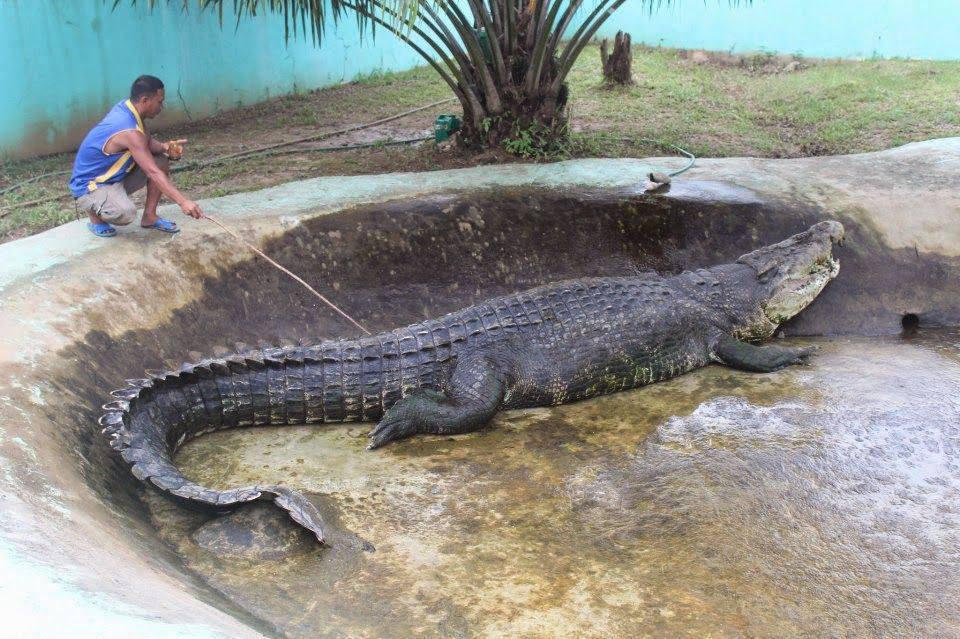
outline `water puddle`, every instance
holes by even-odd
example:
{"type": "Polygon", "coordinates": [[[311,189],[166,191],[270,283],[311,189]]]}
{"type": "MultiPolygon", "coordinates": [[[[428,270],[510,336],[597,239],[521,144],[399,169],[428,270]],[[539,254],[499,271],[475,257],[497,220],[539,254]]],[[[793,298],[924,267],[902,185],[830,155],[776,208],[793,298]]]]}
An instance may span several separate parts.
{"type": "Polygon", "coordinates": [[[332,547],[320,549],[269,507],[255,506],[214,520],[151,495],[148,503],[164,539],[179,551],[187,565],[227,596],[292,637],[927,637],[956,636],[960,621],[960,336],[956,332],[925,332],[909,338],[815,340],[822,348],[811,365],[760,376],[712,366],[672,381],[569,406],[504,413],[485,431],[457,438],[417,438],[373,452],[364,450],[368,425],[257,428],[211,434],[187,445],[177,459],[188,476],[217,488],[260,482],[286,483],[313,495],[330,520],[332,547]]]}

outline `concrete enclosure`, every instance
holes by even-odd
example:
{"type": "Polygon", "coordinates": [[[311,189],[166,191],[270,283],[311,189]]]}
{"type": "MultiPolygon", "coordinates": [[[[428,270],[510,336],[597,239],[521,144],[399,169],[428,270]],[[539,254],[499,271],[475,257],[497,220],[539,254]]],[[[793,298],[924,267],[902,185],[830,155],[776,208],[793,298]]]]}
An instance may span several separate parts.
{"type": "MultiPolygon", "coordinates": [[[[427,174],[318,179],[206,202],[207,211],[256,240],[268,253],[323,290],[372,330],[402,325],[496,295],[563,278],[654,270],[670,272],[722,262],[832,217],[846,224],[848,243],[837,251],[842,273],[826,292],[784,331],[791,335],[899,333],[906,313],[926,327],[960,325],[960,211],[956,197],[960,164],[960,139],[929,142],[878,154],[803,160],[705,160],[664,194],[644,194],[636,187],[649,166],[673,161],[594,160],[547,165],[500,166],[427,174]]],[[[0,281],[0,371],[4,392],[0,402],[0,569],[6,575],[0,591],[0,610],[29,636],[252,637],[284,630],[243,608],[200,580],[158,536],[150,512],[141,501],[142,487],[106,445],[94,422],[109,391],[147,368],[167,368],[235,344],[351,335],[351,327],[282,275],[247,254],[210,223],[186,221],[182,235],[170,238],[127,228],[111,242],[93,238],[77,222],[0,247],[4,267],[0,281]]]]}

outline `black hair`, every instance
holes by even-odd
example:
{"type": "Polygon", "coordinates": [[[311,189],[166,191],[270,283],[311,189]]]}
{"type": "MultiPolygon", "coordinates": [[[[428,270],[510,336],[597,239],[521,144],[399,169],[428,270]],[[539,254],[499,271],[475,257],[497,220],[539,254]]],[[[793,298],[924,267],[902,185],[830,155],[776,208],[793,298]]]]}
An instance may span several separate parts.
{"type": "Polygon", "coordinates": [[[141,75],[132,84],[130,92],[130,98],[133,102],[140,97],[146,95],[153,95],[159,90],[164,88],[163,82],[157,77],[149,75],[141,75]]]}

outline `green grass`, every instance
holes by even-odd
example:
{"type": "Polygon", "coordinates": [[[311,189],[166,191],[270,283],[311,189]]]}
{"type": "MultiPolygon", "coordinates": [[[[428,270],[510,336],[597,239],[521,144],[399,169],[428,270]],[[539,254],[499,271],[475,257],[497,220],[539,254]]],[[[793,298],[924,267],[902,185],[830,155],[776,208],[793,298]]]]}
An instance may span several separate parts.
{"type": "Polygon", "coordinates": [[[581,126],[606,130],[617,129],[631,135],[661,139],[684,146],[699,155],[720,157],[742,155],[766,157],[791,157],[873,151],[923,139],[960,135],[960,63],[898,60],[830,61],[798,60],[801,69],[783,72],[788,60],[764,55],[733,62],[724,58],[697,64],[677,50],[639,48],[634,55],[635,86],[604,91],[597,88],[599,61],[595,51],[588,51],[576,64],[570,77],[573,117],[581,126]]]}
{"type": "MultiPolygon", "coordinates": [[[[836,61],[774,56],[765,52],[739,57],[717,54],[695,56],[683,51],[636,46],[634,53],[634,86],[609,89],[602,87],[598,47],[590,47],[578,60],[569,76],[572,137],[568,146],[553,157],[637,156],[670,154],[651,144],[620,139],[652,138],[681,146],[700,156],[794,157],[874,151],[925,139],[960,135],[960,62],[892,60],[836,61]]],[[[239,141],[246,148],[379,119],[451,96],[448,89],[429,66],[405,72],[371,74],[345,85],[289,95],[164,131],[158,137],[189,137],[189,158],[202,160],[237,151],[239,141]]],[[[258,158],[176,174],[175,182],[193,197],[213,197],[312,176],[434,169],[516,159],[502,154],[480,157],[438,151],[426,144],[416,148],[396,147],[258,158]]],[[[67,177],[49,178],[0,197],[0,239],[8,240],[55,226],[75,217],[71,200],[20,209],[16,204],[64,193],[67,177]]],[[[20,161],[0,160],[0,190],[20,180],[50,171],[70,169],[73,153],[20,161]]],[[[459,105],[451,103],[394,122],[383,137],[413,137],[429,129],[436,114],[459,111],[459,105]]]]}

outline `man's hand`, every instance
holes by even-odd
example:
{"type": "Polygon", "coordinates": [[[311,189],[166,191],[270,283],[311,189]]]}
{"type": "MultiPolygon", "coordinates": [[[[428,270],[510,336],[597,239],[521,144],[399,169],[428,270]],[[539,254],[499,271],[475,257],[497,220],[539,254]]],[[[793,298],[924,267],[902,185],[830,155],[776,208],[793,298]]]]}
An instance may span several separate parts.
{"type": "Polygon", "coordinates": [[[191,200],[185,200],[180,206],[183,213],[196,219],[204,217],[203,212],[199,204],[191,200]]]}
{"type": "Polygon", "coordinates": [[[181,158],[183,154],[183,146],[187,141],[187,139],[179,139],[177,140],[172,140],[164,143],[164,153],[172,160],[176,160],[181,158]]]}
{"type": "Polygon", "coordinates": [[[140,170],[144,171],[148,179],[157,185],[163,194],[178,204],[185,215],[198,219],[204,216],[202,210],[197,203],[184,196],[173,184],[163,169],[158,166],[148,144],[150,140],[144,133],[137,130],[127,130],[116,134],[112,140],[118,143],[121,149],[129,150],[140,170]]]}

